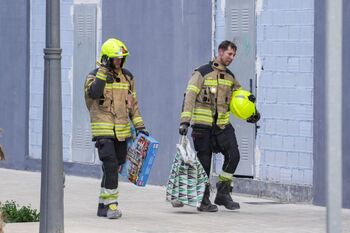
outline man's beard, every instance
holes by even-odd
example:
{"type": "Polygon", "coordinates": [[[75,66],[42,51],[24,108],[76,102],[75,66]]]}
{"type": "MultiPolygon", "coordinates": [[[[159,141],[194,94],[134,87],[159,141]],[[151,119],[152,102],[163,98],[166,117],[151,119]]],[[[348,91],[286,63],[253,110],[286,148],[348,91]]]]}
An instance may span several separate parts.
{"type": "Polygon", "coordinates": [[[229,66],[230,65],[232,61],[227,61],[223,64],[226,66],[229,66]]]}

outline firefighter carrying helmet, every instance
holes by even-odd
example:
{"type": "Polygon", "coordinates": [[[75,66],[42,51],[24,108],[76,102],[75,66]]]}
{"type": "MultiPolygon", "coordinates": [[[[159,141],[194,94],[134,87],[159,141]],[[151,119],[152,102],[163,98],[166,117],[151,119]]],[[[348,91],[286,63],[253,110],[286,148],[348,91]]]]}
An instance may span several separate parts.
{"type": "Polygon", "coordinates": [[[232,97],[230,103],[230,110],[233,114],[235,116],[240,119],[245,120],[246,120],[250,117],[256,113],[255,101],[255,97],[248,91],[240,89],[241,90],[237,90],[232,93],[232,97]]]}
{"type": "Polygon", "coordinates": [[[128,50],[125,44],[121,41],[114,38],[111,38],[106,41],[103,44],[101,48],[100,60],[105,56],[110,59],[113,58],[123,58],[125,59],[129,54],[128,50]]]}

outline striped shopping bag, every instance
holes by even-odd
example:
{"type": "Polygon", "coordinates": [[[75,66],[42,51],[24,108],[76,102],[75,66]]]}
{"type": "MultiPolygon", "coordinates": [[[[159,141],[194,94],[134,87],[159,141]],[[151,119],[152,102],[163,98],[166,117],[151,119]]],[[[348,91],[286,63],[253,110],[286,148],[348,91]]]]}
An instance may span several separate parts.
{"type": "Polygon", "coordinates": [[[169,178],[166,187],[166,200],[170,202],[175,207],[182,207],[183,205],[187,205],[195,207],[199,206],[202,200],[205,188],[205,184],[208,183],[208,178],[203,168],[196,155],[196,152],[192,148],[188,139],[185,135],[180,138],[180,142],[177,146],[175,157],[171,168],[169,178]]]}

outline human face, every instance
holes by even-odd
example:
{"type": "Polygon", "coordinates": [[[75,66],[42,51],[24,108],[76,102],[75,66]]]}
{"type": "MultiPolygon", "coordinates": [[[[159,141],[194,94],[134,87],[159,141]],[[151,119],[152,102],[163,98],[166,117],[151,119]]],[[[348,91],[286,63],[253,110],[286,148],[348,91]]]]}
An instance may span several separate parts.
{"type": "Polygon", "coordinates": [[[113,64],[116,70],[120,69],[121,67],[122,59],[120,58],[113,58],[113,64]]]}
{"type": "Polygon", "coordinates": [[[233,60],[236,54],[236,52],[233,48],[229,47],[228,48],[225,52],[223,49],[219,49],[218,54],[218,59],[219,63],[220,63],[225,66],[229,66],[233,60]]]}

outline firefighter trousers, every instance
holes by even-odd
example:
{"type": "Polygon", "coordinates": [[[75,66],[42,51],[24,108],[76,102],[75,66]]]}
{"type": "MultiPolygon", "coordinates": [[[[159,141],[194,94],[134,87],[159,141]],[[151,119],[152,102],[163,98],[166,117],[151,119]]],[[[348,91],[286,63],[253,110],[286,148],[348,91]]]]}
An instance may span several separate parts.
{"type": "Polygon", "coordinates": [[[110,189],[117,189],[118,185],[118,172],[119,166],[125,163],[127,152],[127,141],[119,141],[114,138],[101,138],[96,140],[96,144],[95,145],[98,150],[99,158],[101,160],[102,164],[103,175],[101,183],[101,188],[110,189]]]}
{"type": "Polygon", "coordinates": [[[192,135],[195,150],[197,151],[197,156],[209,178],[211,165],[212,157],[212,153],[222,153],[224,156],[224,161],[222,169],[225,172],[232,174],[234,173],[236,169],[240,159],[240,155],[236,138],[235,131],[231,124],[228,124],[224,129],[220,129],[216,124],[212,127],[207,127],[203,126],[193,125],[192,135]]]}

